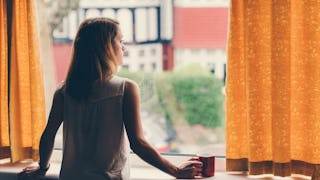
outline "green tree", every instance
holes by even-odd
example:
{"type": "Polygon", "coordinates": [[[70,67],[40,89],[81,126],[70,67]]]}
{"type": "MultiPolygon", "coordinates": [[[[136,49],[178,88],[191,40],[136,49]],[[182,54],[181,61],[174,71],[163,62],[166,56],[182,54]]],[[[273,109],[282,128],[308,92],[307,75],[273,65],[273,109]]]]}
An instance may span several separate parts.
{"type": "Polygon", "coordinates": [[[166,117],[169,122],[174,124],[179,123],[187,123],[192,125],[199,124],[209,127],[215,127],[223,125],[224,119],[224,113],[223,109],[224,97],[222,93],[223,81],[217,78],[206,69],[196,64],[192,64],[178,69],[171,73],[163,73],[157,80],[156,84],[159,98],[159,102],[163,107],[166,117]]]}

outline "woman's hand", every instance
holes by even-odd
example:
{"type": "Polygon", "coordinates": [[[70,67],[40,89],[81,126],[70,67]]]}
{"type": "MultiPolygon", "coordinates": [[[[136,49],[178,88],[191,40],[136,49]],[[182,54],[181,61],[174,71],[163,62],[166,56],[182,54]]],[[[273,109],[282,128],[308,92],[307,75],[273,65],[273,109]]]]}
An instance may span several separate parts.
{"type": "Polygon", "coordinates": [[[202,162],[195,158],[193,158],[182,164],[178,167],[178,172],[176,178],[190,179],[195,178],[198,176],[202,176],[202,162]]]}
{"type": "Polygon", "coordinates": [[[46,170],[41,170],[39,166],[29,166],[22,170],[23,171],[18,174],[18,179],[21,180],[37,180],[45,176],[46,172],[46,170]]]}

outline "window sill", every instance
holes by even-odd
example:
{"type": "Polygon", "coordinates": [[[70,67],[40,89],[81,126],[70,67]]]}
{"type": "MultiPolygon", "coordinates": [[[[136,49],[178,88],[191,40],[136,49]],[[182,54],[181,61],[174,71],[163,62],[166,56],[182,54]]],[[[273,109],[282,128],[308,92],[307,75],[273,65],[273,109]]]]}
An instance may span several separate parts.
{"type": "MultiPolygon", "coordinates": [[[[272,180],[282,179],[285,180],[310,180],[311,178],[307,176],[294,175],[291,177],[275,177],[271,175],[267,175],[249,176],[245,173],[237,172],[233,173],[225,172],[225,158],[217,158],[215,162],[216,169],[214,177],[204,178],[200,179],[217,180],[240,180],[249,179],[272,180]]],[[[131,162],[131,168],[130,172],[131,180],[174,180],[175,178],[170,176],[167,174],[157,169],[146,163],[139,158],[133,154],[131,157],[130,161],[135,163],[133,165],[131,162]]],[[[28,163],[4,164],[0,162],[0,180],[17,180],[17,175],[22,169],[31,164],[28,163]]],[[[45,178],[40,180],[58,180],[59,173],[60,169],[60,163],[56,162],[53,162],[45,178]]],[[[166,158],[176,164],[180,164],[190,157],[170,156],[166,157],[166,158]]]]}
{"type": "MultiPolygon", "coordinates": [[[[132,180],[155,179],[171,180],[175,179],[175,178],[157,169],[146,163],[134,154],[132,154],[130,158],[131,169],[130,170],[130,176],[132,180]]],[[[25,167],[31,164],[30,162],[22,162],[20,163],[11,164],[7,163],[0,163],[0,180],[16,180],[17,174],[25,167]]],[[[43,180],[58,180],[59,173],[60,169],[60,163],[56,161],[53,161],[48,172],[46,176],[43,180]]],[[[222,175],[221,180],[226,178],[223,175],[225,171],[225,159],[217,158],[216,161],[216,176],[211,178],[204,178],[207,179],[219,179],[221,178],[217,178],[222,175]]],[[[168,160],[177,165],[185,161],[191,157],[183,156],[165,156],[168,160]]]]}
{"type": "MultiPolygon", "coordinates": [[[[283,178],[279,177],[275,177],[271,175],[267,175],[249,176],[245,173],[237,172],[231,173],[227,173],[225,168],[226,164],[225,158],[216,158],[215,163],[215,177],[203,178],[201,179],[230,180],[257,179],[266,180],[275,180],[279,179],[294,180],[310,180],[311,178],[307,176],[295,175],[291,177],[287,177],[283,178]]],[[[131,164],[130,174],[131,180],[174,180],[175,178],[157,169],[146,163],[134,154],[131,154],[130,159],[130,166],[131,164]]],[[[31,164],[30,162],[23,162],[12,164],[10,164],[4,161],[0,161],[0,180],[17,180],[17,174],[25,167],[31,164]]],[[[41,180],[58,180],[59,173],[60,169],[60,161],[61,154],[54,154],[58,152],[54,152],[53,156],[51,159],[51,165],[46,177],[41,180]]],[[[190,156],[175,156],[171,155],[169,156],[165,155],[166,158],[173,163],[178,165],[190,158],[190,156]]]]}

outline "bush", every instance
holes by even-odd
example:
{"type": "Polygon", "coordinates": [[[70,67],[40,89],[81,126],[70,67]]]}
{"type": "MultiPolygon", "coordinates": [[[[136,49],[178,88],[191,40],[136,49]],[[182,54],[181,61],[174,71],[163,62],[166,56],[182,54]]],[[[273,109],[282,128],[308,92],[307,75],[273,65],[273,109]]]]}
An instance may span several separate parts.
{"type": "Polygon", "coordinates": [[[119,76],[127,77],[137,82],[140,87],[142,103],[142,108],[143,108],[150,112],[161,114],[164,116],[169,124],[176,123],[200,124],[209,127],[216,127],[222,125],[224,119],[223,104],[224,98],[222,94],[223,81],[214,77],[209,71],[197,65],[191,65],[178,69],[174,72],[148,73],[138,72],[134,73],[126,71],[120,71],[119,76]]]}
{"type": "Polygon", "coordinates": [[[150,113],[159,115],[160,116],[165,116],[162,108],[158,101],[158,97],[155,88],[155,75],[154,73],[140,72],[130,72],[126,70],[122,70],[117,74],[122,77],[126,77],[134,81],[139,85],[141,101],[141,109],[142,109],[150,113]]]}
{"type": "Polygon", "coordinates": [[[190,65],[178,69],[171,73],[163,73],[156,83],[159,100],[169,121],[173,123],[178,123],[187,122],[192,125],[199,124],[209,127],[216,127],[221,125],[224,121],[224,116],[223,107],[224,97],[222,93],[223,81],[214,77],[209,71],[199,65],[190,65]]]}
{"type": "Polygon", "coordinates": [[[118,73],[119,75],[119,76],[128,78],[134,81],[138,84],[140,89],[141,101],[144,102],[149,100],[153,96],[155,92],[154,87],[154,77],[153,73],[139,72],[130,72],[126,70],[123,70],[118,73]]]}
{"type": "Polygon", "coordinates": [[[223,101],[223,97],[221,93],[222,84],[220,80],[215,79],[214,77],[204,76],[181,76],[177,75],[172,78],[173,92],[174,92],[179,109],[182,113],[187,121],[191,124],[201,124],[208,127],[215,127],[221,125],[223,117],[223,111],[222,107],[223,101]]]}

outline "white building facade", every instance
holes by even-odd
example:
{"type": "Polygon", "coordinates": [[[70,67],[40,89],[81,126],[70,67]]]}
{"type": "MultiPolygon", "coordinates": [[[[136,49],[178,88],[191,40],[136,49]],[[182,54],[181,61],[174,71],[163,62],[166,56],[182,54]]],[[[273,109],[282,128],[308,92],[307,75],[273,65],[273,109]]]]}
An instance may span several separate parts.
{"type": "Polygon", "coordinates": [[[144,71],[151,72],[164,70],[163,63],[163,44],[169,43],[171,41],[173,34],[173,24],[172,19],[173,4],[172,0],[80,0],[79,8],[69,13],[69,15],[63,19],[61,28],[53,30],[53,39],[55,43],[71,43],[75,37],[76,31],[81,22],[85,19],[93,17],[107,17],[117,19],[120,23],[127,51],[124,58],[123,68],[133,71],[144,71]]]}
{"type": "Polygon", "coordinates": [[[228,16],[226,12],[228,11],[230,0],[174,0],[175,21],[175,34],[173,39],[174,53],[174,66],[175,68],[190,64],[197,63],[210,70],[217,78],[225,79],[226,74],[226,63],[227,59],[226,55],[227,27],[227,22],[228,16]],[[210,26],[212,32],[205,31],[210,26]],[[205,21],[202,23],[197,23],[200,21],[205,21]],[[184,33],[190,35],[180,35],[184,33]],[[189,15],[190,13],[194,13],[193,15],[189,15]],[[183,21],[183,23],[177,22],[179,21],[183,21]],[[183,41],[181,42],[175,42],[177,41],[183,41]]]}
{"type": "MultiPolygon", "coordinates": [[[[174,9],[193,8],[198,9],[205,8],[228,8],[230,0],[136,0],[80,0],[79,8],[69,13],[69,15],[63,19],[62,26],[53,31],[53,39],[55,43],[71,43],[73,40],[79,25],[84,19],[92,17],[108,17],[117,19],[120,23],[127,51],[124,58],[124,64],[122,68],[132,71],[139,71],[154,72],[166,70],[172,70],[177,67],[192,63],[198,63],[205,67],[209,68],[218,78],[224,78],[226,73],[226,47],[215,47],[199,46],[195,47],[181,46],[174,44],[175,36],[179,36],[182,32],[175,34],[175,29],[179,23],[179,19],[175,19],[174,9]],[[173,53],[167,53],[170,48],[172,48],[173,53]]],[[[200,32],[204,27],[191,27],[200,32]]],[[[191,21],[197,21],[197,19],[191,19],[191,21]]]]}

